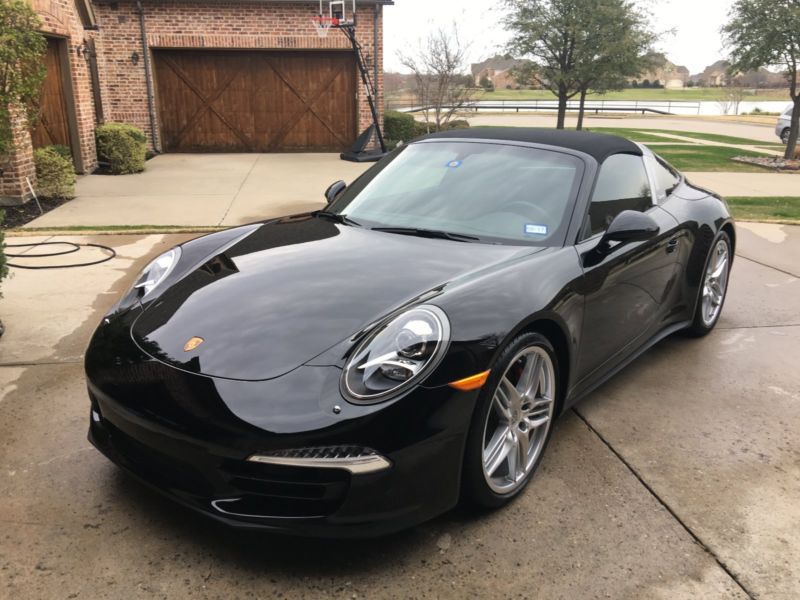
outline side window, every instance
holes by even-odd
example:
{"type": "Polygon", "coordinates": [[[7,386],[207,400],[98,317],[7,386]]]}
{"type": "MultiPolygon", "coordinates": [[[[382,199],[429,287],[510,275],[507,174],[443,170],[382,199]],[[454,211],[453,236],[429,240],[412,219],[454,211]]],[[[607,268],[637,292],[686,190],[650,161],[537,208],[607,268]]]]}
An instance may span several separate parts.
{"type": "Polygon", "coordinates": [[[629,154],[617,154],[607,158],[601,166],[589,210],[589,214],[584,229],[584,238],[606,230],[616,215],[625,210],[633,210],[644,212],[652,206],[651,188],[642,157],[629,154]]]}
{"type": "Polygon", "coordinates": [[[655,179],[656,197],[659,203],[665,200],[674,190],[680,182],[680,175],[676,172],[659,158],[648,156],[646,159],[655,179]]]}

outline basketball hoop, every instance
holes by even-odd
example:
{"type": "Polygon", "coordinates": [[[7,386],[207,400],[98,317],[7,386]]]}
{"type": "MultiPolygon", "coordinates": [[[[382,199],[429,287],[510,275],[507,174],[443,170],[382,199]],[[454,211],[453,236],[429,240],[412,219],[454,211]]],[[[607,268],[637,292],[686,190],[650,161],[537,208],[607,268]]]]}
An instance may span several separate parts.
{"type": "Polygon", "coordinates": [[[312,22],[316,30],[318,37],[321,39],[327,38],[331,27],[335,27],[339,25],[339,19],[332,17],[328,17],[319,15],[312,18],[312,22]]]}

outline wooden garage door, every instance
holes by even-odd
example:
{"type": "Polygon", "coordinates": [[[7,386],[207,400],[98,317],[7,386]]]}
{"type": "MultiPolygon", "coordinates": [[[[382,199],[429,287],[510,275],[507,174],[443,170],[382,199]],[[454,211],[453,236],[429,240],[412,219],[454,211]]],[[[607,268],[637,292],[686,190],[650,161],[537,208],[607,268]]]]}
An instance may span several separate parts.
{"type": "Polygon", "coordinates": [[[237,151],[242,152],[341,151],[350,148],[357,134],[356,89],[356,68],[353,53],[337,52],[195,51],[160,50],[154,53],[158,108],[164,151],[181,152],[237,151]]]}
{"type": "Polygon", "coordinates": [[[62,67],[59,41],[48,37],[45,59],[46,74],[40,98],[40,111],[39,118],[31,134],[33,146],[37,148],[57,144],[70,147],[69,130],[66,102],[64,93],[62,67]]]}

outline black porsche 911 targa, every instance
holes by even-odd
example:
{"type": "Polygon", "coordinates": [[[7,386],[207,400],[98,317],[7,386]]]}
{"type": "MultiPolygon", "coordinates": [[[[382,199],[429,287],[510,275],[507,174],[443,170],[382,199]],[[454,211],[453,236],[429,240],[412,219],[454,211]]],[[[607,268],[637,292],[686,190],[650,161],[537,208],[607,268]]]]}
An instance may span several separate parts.
{"type": "Polygon", "coordinates": [[[451,509],[461,499],[482,507],[500,507],[520,493],[538,468],[556,417],[656,342],[681,329],[700,336],[714,328],[723,306],[735,244],[734,224],[723,199],[694,185],[647,148],[615,136],[549,130],[485,128],[430,135],[392,152],[347,187],[341,181],[329,188],[327,209],[238,227],[186,242],[155,259],[98,327],[86,355],[92,443],[111,460],[174,499],[230,525],[299,534],[346,537],[380,535],[413,525],[451,509]]]}

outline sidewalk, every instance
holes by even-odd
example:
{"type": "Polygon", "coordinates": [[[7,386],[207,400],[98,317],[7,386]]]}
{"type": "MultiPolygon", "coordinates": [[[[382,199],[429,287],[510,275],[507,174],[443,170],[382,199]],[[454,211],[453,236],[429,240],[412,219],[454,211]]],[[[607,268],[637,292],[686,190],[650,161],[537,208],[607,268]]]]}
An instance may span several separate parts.
{"type": "Polygon", "coordinates": [[[752,196],[761,197],[800,196],[800,174],[780,173],[741,173],[719,172],[683,172],[690,182],[713,191],[723,196],[752,196]]]}

